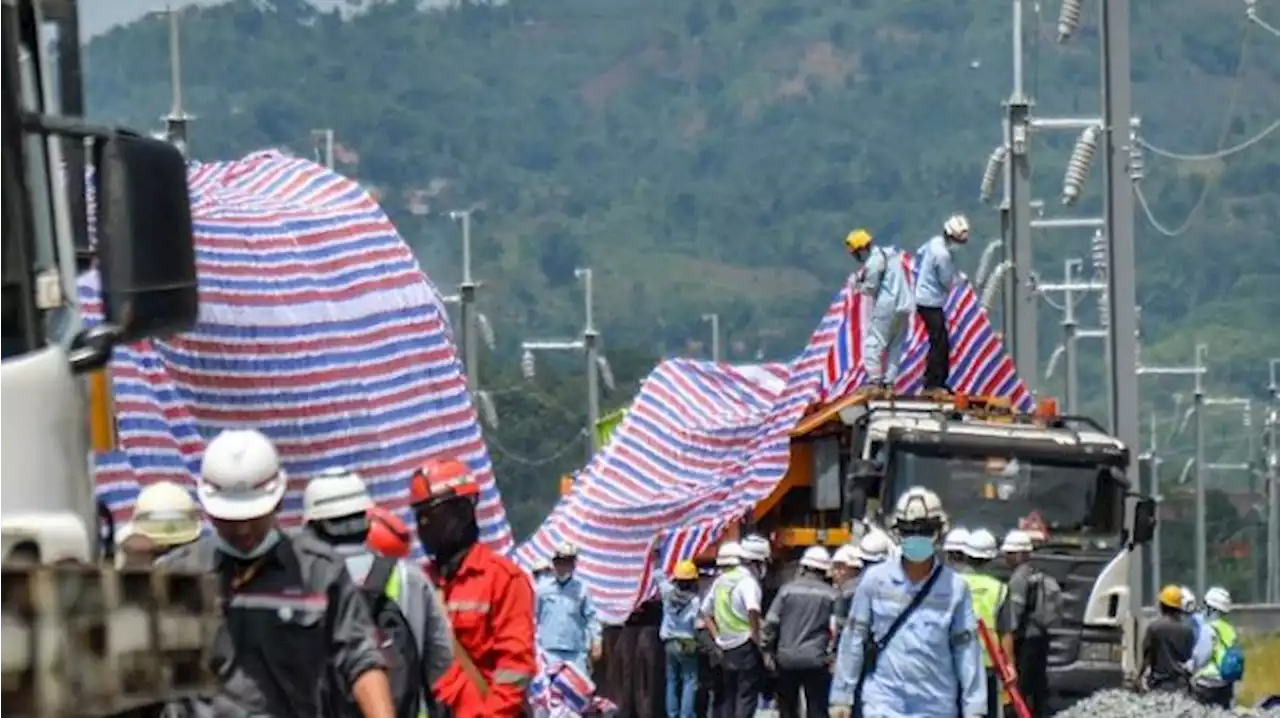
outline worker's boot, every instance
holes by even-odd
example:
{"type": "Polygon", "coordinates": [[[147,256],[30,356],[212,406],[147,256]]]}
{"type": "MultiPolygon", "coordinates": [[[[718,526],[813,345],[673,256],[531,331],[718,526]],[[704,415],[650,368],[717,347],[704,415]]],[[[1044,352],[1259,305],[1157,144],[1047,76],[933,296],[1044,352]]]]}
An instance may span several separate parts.
{"type": "Polygon", "coordinates": [[[895,394],[895,388],[893,382],[882,381],[875,384],[872,389],[873,393],[873,398],[884,399],[892,399],[895,394]]]}

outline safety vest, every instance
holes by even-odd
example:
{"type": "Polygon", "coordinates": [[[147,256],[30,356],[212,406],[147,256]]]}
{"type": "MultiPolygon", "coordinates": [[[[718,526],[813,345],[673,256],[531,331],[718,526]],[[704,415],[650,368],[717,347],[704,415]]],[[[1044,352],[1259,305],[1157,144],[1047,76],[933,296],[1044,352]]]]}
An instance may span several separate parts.
{"type": "MultiPolygon", "coordinates": [[[[1007,590],[1006,584],[988,575],[972,572],[965,572],[960,575],[969,587],[976,617],[986,625],[989,631],[994,631],[996,626],[996,616],[1007,590]]],[[[993,663],[984,643],[983,648],[983,658],[985,667],[991,667],[993,663]]]]}
{"type": "Polygon", "coordinates": [[[1236,644],[1238,639],[1235,629],[1223,618],[1218,618],[1213,621],[1205,623],[1203,630],[1209,630],[1213,632],[1213,646],[1210,661],[1196,673],[1196,678],[1218,678],[1221,663],[1228,648],[1236,644]]]}
{"type": "Polygon", "coordinates": [[[714,618],[717,626],[721,631],[736,634],[748,633],[750,626],[747,616],[738,616],[732,606],[732,592],[739,582],[747,578],[745,571],[739,567],[725,574],[716,582],[713,597],[714,618]]]}

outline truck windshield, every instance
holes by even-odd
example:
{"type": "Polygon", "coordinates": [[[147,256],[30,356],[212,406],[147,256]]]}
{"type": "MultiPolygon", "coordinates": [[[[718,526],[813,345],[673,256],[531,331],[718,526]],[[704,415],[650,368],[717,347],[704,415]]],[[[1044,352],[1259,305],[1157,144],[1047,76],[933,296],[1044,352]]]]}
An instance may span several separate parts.
{"type": "Polygon", "coordinates": [[[1037,528],[1044,531],[1048,540],[1108,542],[1119,537],[1116,502],[1123,489],[1111,479],[1107,467],[1060,464],[995,457],[922,455],[899,450],[894,452],[890,463],[891,485],[897,494],[913,486],[924,487],[938,493],[953,525],[973,529],[984,528],[999,536],[1014,528],[1037,528]]]}

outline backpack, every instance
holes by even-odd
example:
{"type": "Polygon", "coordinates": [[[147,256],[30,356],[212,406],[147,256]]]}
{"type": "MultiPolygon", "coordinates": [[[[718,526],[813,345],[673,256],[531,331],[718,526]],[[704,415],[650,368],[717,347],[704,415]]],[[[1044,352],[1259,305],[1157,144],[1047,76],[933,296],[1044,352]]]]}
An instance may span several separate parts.
{"type": "MultiPolygon", "coordinates": [[[[1224,651],[1217,666],[1220,678],[1227,683],[1234,683],[1243,679],[1245,668],[1245,656],[1238,640],[1230,646],[1224,646],[1224,651]]],[[[1216,627],[1213,627],[1215,637],[1219,643],[1224,642],[1216,627]]]]}
{"type": "Polygon", "coordinates": [[[424,662],[418,648],[418,642],[407,619],[393,596],[388,594],[388,585],[397,569],[398,559],[380,556],[375,559],[361,588],[361,592],[370,610],[375,626],[376,638],[388,664],[388,677],[397,718],[416,718],[421,711],[424,691],[424,662]]]}
{"type": "Polygon", "coordinates": [[[1062,621],[1063,607],[1063,598],[1061,586],[1057,580],[1047,574],[1036,570],[1030,578],[1031,584],[1030,599],[1026,611],[1026,618],[1043,632],[1058,625],[1062,621]]]}

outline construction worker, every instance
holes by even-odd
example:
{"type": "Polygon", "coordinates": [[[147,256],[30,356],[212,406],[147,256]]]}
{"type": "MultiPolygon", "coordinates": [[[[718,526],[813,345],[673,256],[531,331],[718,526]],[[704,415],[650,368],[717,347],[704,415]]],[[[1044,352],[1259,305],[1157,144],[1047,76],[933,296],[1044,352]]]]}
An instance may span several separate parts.
{"type": "Polygon", "coordinates": [[[1139,676],[1147,690],[1167,692],[1186,692],[1189,687],[1189,665],[1195,641],[1194,631],[1183,615],[1183,591],[1179,586],[1171,585],[1163,587],[1158,596],[1158,616],[1147,625],[1142,642],[1142,662],[1139,676]]]}
{"type": "Polygon", "coordinates": [[[902,355],[902,343],[913,312],[913,293],[907,281],[901,254],[898,250],[873,246],[873,238],[866,229],[856,229],[846,237],[845,244],[848,251],[862,266],[858,276],[858,290],[871,304],[868,323],[864,328],[862,348],[863,367],[866,373],[866,384],[891,393],[898,376],[902,355]]]}
{"type": "Polygon", "coordinates": [[[1232,600],[1229,592],[1221,587],[1211,587],[1204,596],[1206,632],[1210,634],[1212,642],[1211,658],[1206,664],[1197,670],[1192,677],[1192,691],[1198,701],[1204,704],[1229,709],[1234,705],[1234,684],[1243,677],[1243,661],[1238,656],[1240,650],[1236,631],[1226,618],[1232,609],[1232,600]]]}
{"type": "Polygon", "coordinates": [[[949,530],[944,538],[943,549],[949,564],[954,568],[961,568],[967,565],[964,551],[969,535],[968,530],[962,527],[954,527],[949,530]]]}
{"type": "Polygon", "coordinates": [[[765,668],[761,652],[762,592],[760,581],[771,554],[771,547],[767,540],[757,536],[749,536],[739,544],[741,565],[731,568],[716,579],[702,604],[702,614],[707,628],[721,654],[723,676],[722,689],[716,693],[713,710],[714,718],[753,718],[758,708],[760,695],[765,681],[765,668]]]}
{"type": "Polygon", "coordinates": [[[589,666],[599,660],[602,649],[602,634],[593,603],[585,585],[574,576],[578,551],[577,546],[566,542],[556,548],[552,558],[553,573],[551,579],[540,581],[536,587],[536,609],[535,622],[538,646],[550,659],[572,663],[585,675],[591,675],[589,666]]]}
{"type": "Polygon", "coordinates": [[[1048,715],[1049,692],[1047,666],[1050,639],[1043,627],[1029,619],[1036,589],[1036,572],[1030,563],[1034,544],[1029,534],[1021,530],[1012,530],[1007,533],[1001,545],[1001,551],[1012,570],[1007,587],[1007,599],[1003,605],[1000,618],[1002,650],[1010,658],[1019,689],[1025,700],[1033,718],[1048,715]]]}
{"type": "Polygon", "coordinates": [[[833,611],[832,622],[832,634],[837,637],[841,634],[851,605],[859,574],[863,567],[863,559],[857,547],[853,545],[846,545],[839,548],[832,557],[831,568],[832,582],[839,594],[833,611]]]}
{"type": "Polygon", "coordinates": [[[956,213],[945,221],[942,235],[934,237],[922,248],[914,294],[916,309],[925,326],[929,342],[923,389],[926,393],[950,393],[947,383],[949,376],[950,345],[947,321],[944,309],[947,297],[961,275],[957,273],[953,259],[954,249],[968,242],[970,231],[969,222],[965,216],[956,213]]]}
{"type": "Polygon", "coordinates": [[[663,642],[666,656],[666,710],[668,718],[694,718],[698,672],[698,646],[696,638],[696,625],[699,607],[698,584],[699,574],[696,564],[685,559],[677,564],[670,579],[659,574],[659,586],[663,612],[658,638],[663,642]]]}
{"type": "Polygon", "coordinates": [[[553,568],[550,561],[541,557],[539,557],[534,560],[531,571],[531,576],[534,582],[535,586],[543,580],[549,578],[553,572],[553,568]]]}
{"type": "Polygon", "coordinates": [[[955,718],[958,698],[961,718],[987,715],[987,699],[974,613],[968,587],[959,574],[935,556],[948,520],[937,493],[916,486],[905,491],[896,503],[891,525],[901,542],[901,558],[866,570],[860,579],[848,623],[840,641],[830,697],[832,718],[849,718],[857,706],[863,716],[881,718],[955,718]]]}
{"type": "Polygon", "coordinates": [[[403,620],[414,640],[399,657],[412,667],[391,665],[393,697],[401,707],[414,700],[428,710],[433,703],[431,690],[452,663],[450,629],[433,584],[418,566],[395,555],[407,555],[407,528],[388,511],[376,511],[363,479],[357,472],[332,468],[310,480],[304,489],[303,502],[304,530],[331,548],[345,560],[348,572],[355,583],[366,587],[374,595],[384,595],[395,603],[403,620]]]}
{"type": "Polygon", "coordinates": [[[797,575],[780,589],[770,606],[762,628],[764,652],[778,672],[777,691],[777,707],[781,718],[798,718],[800,714],[800,695],[803,690],[807,718],[827,718],[830,683],[830,667],[834,660],[835,643],[832,639],[832,621],[839,594],[824,578],[831,569],[831,558],[822,546],[810,546],[802,554],[797,575]]]}
{"type": "Polygon", "coordinates": [[[881,529],[873,528],[859,541],[859,553],[863,562],[863,569],[859,576],[859,580],[874,566],[882,563],[895,556],[896,548],[890,535],[881,529]]]}
{"type": "Polygon", "coordinates": [[[159,562],[179,570],[207,571],[219,576],[225,615],[210,651],[210,664],[221,688],[197,714],[232,715],[313,716],[331,712],[317,687],[335,678],[365,718],[393,718],[395,711],[384,661],[375,639],[375,628],[368,608],[348,574],[341,556],[305,532],[290,537],[277,527],[276,514],[284,498],[288,478],[270,439],[256,430],[224,430],[209,443],[202,459],[196,493],[215,530],[165,555],[159,562]]]}
{"type": "MultiPolygon", "coordinates": [[[[994,641],[1000,636],[1008,633],[1007,626],[997,620],[1007,621],[1008,612],[1000,610],[1007,596],[1007,586],[989,574],[988,567],[998,554],[996,537],[987,530],[979,529],[968,534],[963,551],[966,562],[965,568],[959,573],[968,586],[972,599],[974,612],[994,641]]],[[[987,715],[993,718],[999,714],[1001,685],[993,661],[984,642],[982,649],[987,688],[987,715]]]]}
{"type": "Polygon", "coordinates": [[[1206,626],[1205,616],[1198,610],[1195,593],[1188,586],[1181,586],[1182,596],[1182,614],[1184,618],[1192,628],[1195,637],[1189,670],[1193,674],[1197,672],[1209,662],[1212,653],[1213,641],[1211,633],[1206,626]]]}
{"type": "Polygon", "coordinates": [[[695,703],[697,716],[718,715],[713,708],[720,705],[718,696],[725,692],[723,661],[723,653],[709,627],[706,613],[710,608],[714,589],[719,577],[736,569],[741,565],[741,547],[737,541],[725,541],[718,548],[715,561],[716,573],[712,584],[702,595],[696,624],[699,647],[699,662],[698,685],[695,703]]]}
{"type": "Polygon", "coordinates": [[[480,542],[475,507],[480,488],[467,465],[453,458],[426,460],[410,477],[409,492],[419,539],[425,551],[433,557],[431,574],[446,608],[453,631],[454,662],[433,688],[437,701],[445,705],[455,718],[515,718],[525,711],[525,693],[536,672],[533,587],[526,574],[513,562],[480,542]]]}
{"type": "Polygon", "coordinates": [[[158,481],[143,488],[138,494],[130,522],[121,529],[117,542],[120,548],[118,559],[121,565],[148,565],[161,556],[179,547],[193,542],[200,536],[202,525],[199,507],[187,489],[172,481],[158,481]]]}

